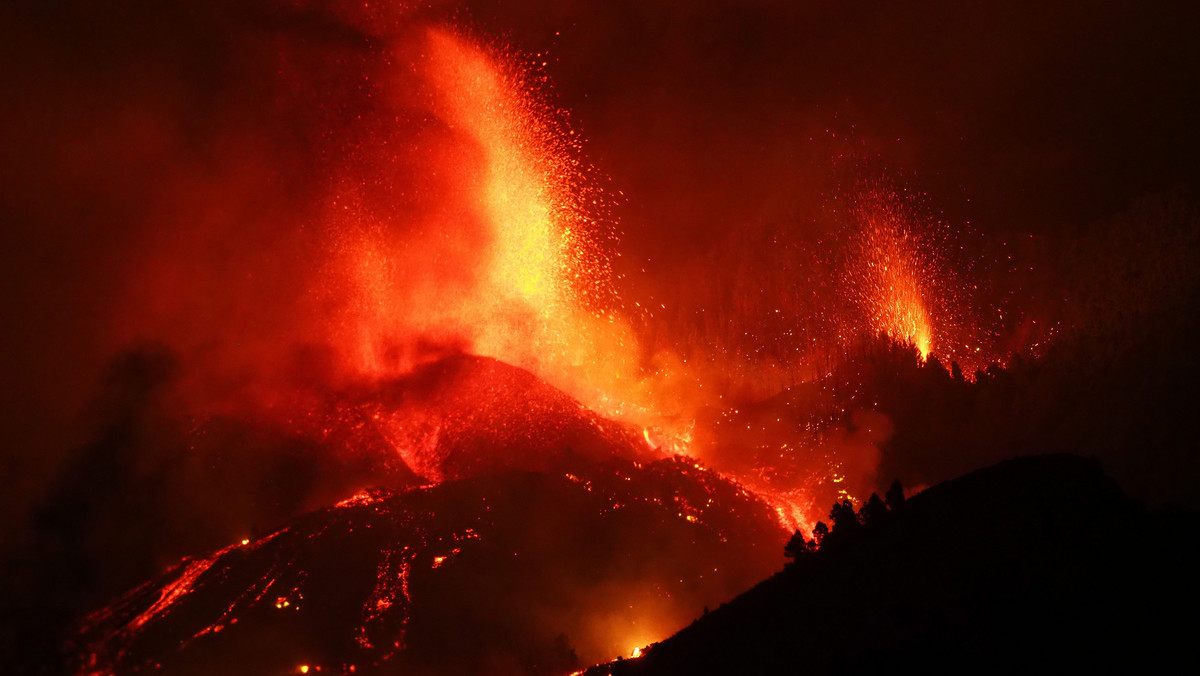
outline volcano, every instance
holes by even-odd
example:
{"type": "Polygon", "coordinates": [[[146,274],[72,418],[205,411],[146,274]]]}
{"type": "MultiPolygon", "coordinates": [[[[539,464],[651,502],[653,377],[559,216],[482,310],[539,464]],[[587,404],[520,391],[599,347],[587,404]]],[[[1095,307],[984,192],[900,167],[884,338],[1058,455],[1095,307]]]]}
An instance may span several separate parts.
{"type": "Polygon", "coordinates": [[[504,469],[543,470],[553,467],[565,451],[595,460],[615,455],[629,459],[645,456],[648,449],[639,432],[593,413],[579,402],[526,371],[490,358],[458,354],[424,365],[412,374],[347,395],[341,406],[360,411],[368,418],[416,473],[432,481],[459,479],[504,469]]]}
{"type": "Polygon", "coordinates": [[[266,673],[561,674],[587,667],[657,673],[872,671],[917,665],[975,672],[1048,647],[1027,637],[1088,629],[1064,644],[1107,672],[1114,656],[1089,644],[1171,653],[1132,624],[1155,614],[1190,613],[1195,519],[1162,508],[1200,509],[1200,454],[1195,451],[1200,322],[1200,20],[1155,3],[911,3],[397,2],[210,0],[99,3],[14,1],[0,6],[5,164],[0,190],[5,285],[0,450],[0,673],[266,673]],[[1093,458],[1135,508],[1089,468],[1008,466],[1015,476],[929,488],[1011,458],[1060,453],[1093,458]],[[1109,587],[1147,588],[1177,604],[1145,604],[1109,587]],[[1060,509],[1082,483],[1084,516],[1060,509]]]}
{"type": "Polygon", "coordinates": [[[490,359],[461,356],[435,362],[398,381],[345,396],[337,407],[374,421],[427,484],[415,487],[371,489],[298,518],[259,538],[242,540],[210,554],[190,558],[87,617],[73,639],[74,668],[79,672],[248,673],[374,672],[382,669],[434,674],[561,673],[625,653],[679,627],[711,606],[729,599],[778,567],[783,533],[772,510],[751,493],[682,457],[657,457],[632,431],[598,416],[526,372],[490,359]]]}

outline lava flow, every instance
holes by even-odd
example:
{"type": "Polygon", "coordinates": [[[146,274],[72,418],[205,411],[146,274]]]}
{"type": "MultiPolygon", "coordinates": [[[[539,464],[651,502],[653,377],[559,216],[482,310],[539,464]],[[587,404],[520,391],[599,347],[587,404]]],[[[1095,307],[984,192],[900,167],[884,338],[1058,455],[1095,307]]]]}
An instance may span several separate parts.
{"type": "Polygon", "coordinates": [[[188,560],[87,618],[76,639],[79,667],[94,672],[129,672],[153,666],[173,673],[203,664],[222,671],[293,672],[304,665],[318,671],[377,673],[386,668],[428,673],[564,673],[623,653],[631,642],[658,639],[772,571],[783,532],[764,503],[739,486],[682,458],[648,459],[632,433],[605,421],[518,369],[480,358],[463,358],[428,368],[369,397],[373,405],[400,420],[433,422],[433,436],[417,467],[444,480],[403,491],[370,490],[303,517],[263,537],[245,539],[205,557],[188,560]],[[496,394],[480,400],[481,385],[496,394]]]}

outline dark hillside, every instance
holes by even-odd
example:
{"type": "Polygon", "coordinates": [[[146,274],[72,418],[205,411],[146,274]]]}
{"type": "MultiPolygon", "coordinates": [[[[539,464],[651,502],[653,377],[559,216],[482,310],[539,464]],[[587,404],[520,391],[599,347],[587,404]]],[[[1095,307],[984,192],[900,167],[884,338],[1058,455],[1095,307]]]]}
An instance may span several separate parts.
{"type": "Polygon", "coordinates": [[[1147,511],[1123,495],[1094,462],[1058,454],[1011,460],[934,487],[799,561],[650,650],[643,657],[593,668],[590,674],[725,674],[943,672],[968,673],[1021,671],[1071,673],[1118,668],[1139,672],[1180,659],[1187,665],[1195,658],[1197,527],[1190,515],[1147,511]]]}

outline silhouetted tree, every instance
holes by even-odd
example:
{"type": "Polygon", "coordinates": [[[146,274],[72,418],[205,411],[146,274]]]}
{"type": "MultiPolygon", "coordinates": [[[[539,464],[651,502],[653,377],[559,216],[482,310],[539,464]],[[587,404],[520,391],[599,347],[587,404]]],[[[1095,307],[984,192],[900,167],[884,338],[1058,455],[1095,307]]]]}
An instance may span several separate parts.
{"type": "Polygon", "coordinates": [[[877,523],[886,518],[888,509],[884,502],[877,493],[872,493],[866,504],[860,512],[860,516],[862,524],[877,523]]]}
{"type": "Polygon", "coordinates": [[[829,533],[829,527],[822,521],[818,521],[813,530],[813,540],[819,548],[823,540],[829,533]]]}
{"type": "Polygon", "coordinates": [[[829,516],[833,523],[833,527],[831,533],[842,535],[855,529],[859,524],[853,505],[847,498],[840,503],[835,503],[832,508],[829,516]]]}
{"type": "Polygon", "coordinates": [[[964,375],[961,367],[957,361],[952,361],[950,370],[951,378],[955,381],[960,382],[964,382],[964,375]]]}
{"type": "Polygon", "coordinates": [[[900,480],[896,479],[889,488],[885,495],[885,499],[886,505],[889,509],[894,510],[904,503],[905,499],[904,491],[900,480]]]}
{"type": "Polygon", "coordinates": [[[807,540],[800,530],[796,530],[786,544],[784,548],[784,556],[795,561],[800,561],[808,555],[817,550],[817,543],[813,541],[807,540]]]}

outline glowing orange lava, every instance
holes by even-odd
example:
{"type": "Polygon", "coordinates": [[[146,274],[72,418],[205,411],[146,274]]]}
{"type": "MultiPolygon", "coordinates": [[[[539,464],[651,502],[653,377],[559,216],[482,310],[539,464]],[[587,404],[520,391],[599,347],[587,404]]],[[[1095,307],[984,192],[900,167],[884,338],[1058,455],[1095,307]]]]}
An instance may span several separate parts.
{"type": "Polygon", "coordinates": [[[933,350],[934,330],[928,307],[927,264],[923,261],[921,248],[898,206],[874,195],[861,204],[858,213],[861,230],[861,257],[854,272],[872,331],[913,344],[924,360],[933,350]]]}
{"type": "Polygon", "coordinates": [[[622,418],[647,410],[648,389],[639,374],[637,340],[620,314],[605,242],[612,235],[601,217],[605,197],[592,187],[573,132],[566,129],[562,114],[542,103],[524,71],[512,59],[446,28],[429,28],[422,36],[419,83],[439,132],[430,155],[431,166],[408,188],[432,206],[397,225],[395,214],[376,211],[350,187],[339,194],[331,211],[342,266],[339,279],[347,280],[352,301],[338,330],[354,369],[370,377],[391,377],[447,350],[489,356],[530,371],[605,415],[622,418]]]}
{"type": "MultiPolygon", "coordinates": [[[[398,377],[425,363],[459,351],[489,357],[527,370],[599,414],[632,425],[646,452],[704,457],[704,449],[694,442],[699,410],[727,406],[717,386],[730,370],[699,365],[661,348],[647,361],[614,287],[603,194],[594,187],[564,114],[545,104],[528,73],[509,55],[442,26],[421,33],[411,86],[420,91],[431,124],[429,164],[402,186],[424,207],[409,217],[377,208],[354,187],[339,192],[330,209],[332,226],[340,235],[337,259],[351,299],[336,333],[354,371],[367,379],[398,377]]],[[[856,222],[842,284],[858,313],[828,310],[838,334],[823,348],[805,330],[803,344],[791,351],[823,362],[817,366],[748,353],[738,359],[754,375],[772,375],[760,399],[780,391],[774,384],[814,380],[828,373],[830,357],[862,333],[882,334],[912,344],[924,360],[934,351],[942,312],[935,265],[901,203],[882,191],[867,189],[852,212],[856,222]]],[[[377,426],[413,470],[434,482],[442,478],[438,439],[444,432],[437,420],[372,412],[377,426]]],[[[806,490],[816,485],[809,478],[778,487],[738,467],[725,470],[771,504],[785,527],[809,528],[819,514],[806,490]]],[[[780,334],[795,343],[798,332],[789,328],[780,334]]]]}

